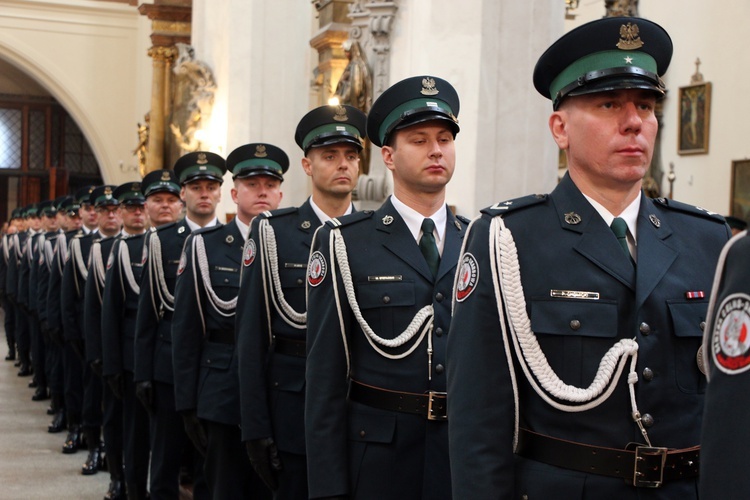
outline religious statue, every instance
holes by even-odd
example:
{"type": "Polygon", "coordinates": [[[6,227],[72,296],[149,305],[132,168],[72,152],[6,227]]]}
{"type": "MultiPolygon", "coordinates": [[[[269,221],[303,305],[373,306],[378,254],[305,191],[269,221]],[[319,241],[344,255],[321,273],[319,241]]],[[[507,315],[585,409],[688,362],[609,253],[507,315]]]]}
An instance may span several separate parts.
{"type": "Polygon", "coordinates": [[[340,104],[345,104],[353,106],[359,109],[365,113],[369,112],[372,102],[372,79],[369,67],[362,54],[362,50],[358,42],[353,42],[348,40],[343,43],[343,48],[349,61],[340,78],[333,96],[338,97],[340,104]]]}
{"type": "Polygon", "coordinates": [[[173,96],[172,109],[169,126],[171,133],[170,149],[171,163],[181,156],[189,152],[196,151],[202,147],[200,140],[196,135],[198,131],[206,129],[209,121],[214,101],[216,86],[212,72],[205,63],[195,59],[194,48],[187,44],[177,43],[178,55],[174,64],[173,96]]]}
{"type": "Polygon", "coordinates": [[[604,17],[638,17],[638,0],[605,0],[606,13],[604,17]]]}
{"type": "Polygon", "coordinates": [[[144,177],[147,173],[146,161],[147,157],[149,134],[150,113],[146,113],[143,124],[139,123],[137,124],[138,144],[133,151],[133,155],[137,156],[138,170],[141,176],[144,177]]]}

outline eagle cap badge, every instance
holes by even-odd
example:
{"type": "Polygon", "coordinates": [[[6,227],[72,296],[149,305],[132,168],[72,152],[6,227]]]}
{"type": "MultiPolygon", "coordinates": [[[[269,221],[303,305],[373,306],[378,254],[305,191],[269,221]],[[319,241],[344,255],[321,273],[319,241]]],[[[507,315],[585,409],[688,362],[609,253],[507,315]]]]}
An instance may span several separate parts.
{"type": "Polygon", "coordinates": [[[628,23],[621,26],[619,31],[620,39],[616,45],[620,50],[635,50],[641,48],[645,43],[639,38],[639,28],[637,24],[633,23],[628,23]]]}
{"type": "Polygon", "coordinates": [[[422,79],[422,88],[420,92],[422,95],[426,95],[431,96],[436,95],[440,92],[436,88],[436,83],[434,79],[430,77],[426,77],[422,79]]]}

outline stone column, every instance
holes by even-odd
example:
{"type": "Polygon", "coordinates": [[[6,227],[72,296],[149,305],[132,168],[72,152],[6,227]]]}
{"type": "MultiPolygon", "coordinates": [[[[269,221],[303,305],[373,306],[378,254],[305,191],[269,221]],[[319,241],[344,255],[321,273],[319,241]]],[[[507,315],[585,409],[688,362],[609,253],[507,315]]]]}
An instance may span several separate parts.
{"type": "Polygon", "coordinates": [[[310,41],[310,46],[318,51],[317,81],[316,82],[319,89],[318,101],[315,106],[327,104],[329,98],[333,95],[335,87],[348,62],[342,46],[349,36],[350,20],[348,16],[350,4],[355,0],[323,0],[313,3],[318,13],[318,22],[319,30],[310,41]]]}

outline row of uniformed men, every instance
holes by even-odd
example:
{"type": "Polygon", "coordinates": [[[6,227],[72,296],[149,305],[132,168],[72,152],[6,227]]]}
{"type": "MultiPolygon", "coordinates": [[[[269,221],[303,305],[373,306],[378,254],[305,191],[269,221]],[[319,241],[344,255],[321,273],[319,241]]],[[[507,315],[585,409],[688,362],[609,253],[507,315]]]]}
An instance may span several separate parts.
{"type": "MultiPolygon", "coordinates": [[[[187,211],[184,220],[156,228],[137,244],[131,236],[114,241],[107,266],[105,242],[72,238],[63,275],[62,301],[81,313],[77,324],[62,323],[64,337],[108,383],[103,390],[133,402],[126,426],[143,422],[143,408],[151,414],[151,498],[171,498],[162,491],[167,483],[176,488],[180,445],[188,437],[202,458],[207,493],[215,498],[293,498],[595,498],[696,497],[705,365],[699,350],[713,268],[730,231],[720,216],[668,200],[645,199],[640,186],[651,159],[657,127],[653,107],[666,90],[660,78],[671,60],[672,42],[661,27],[642,18],[596,20],[562,37],[540,59],[533,78],[540,93],[554,102],[549,129],[568,157],[570,173],[550,195],[529,196],[488,207],[470,228],[445,205],[445,189],[454,172],[459,99],[447,81],[429,76],[410,78],[393,85],[374,102],[368,117],[348,106],[316,108],[300,121],[294,138],[305,154],[301,165],[312,181],[312,196],[300,207],[271,211],[281,198],[278,184],[289,165],[286,154],[269,144],[247,144],[224,159],[207,151],[187,154],[174,165],[187,211]],[[379,210],[355,212],[351,202],[365,131],[393,175],[394,193],[379,210]],[[227,165],[235,176],[236,223],[217,224],[214,211],[227,165]],[[242,207],[252,197],[257,211],[242,207]],[[83,331],[85,352],[75,340],[83,331]]],[[[126,448],[126,483],[136,499],[145,488],[145,476],[129,476],[126,448]]],[[[194,497],[205,494],[196,475],[194,497]]],[[[125,438],[133,447],[138,432],[125,438]]]]}

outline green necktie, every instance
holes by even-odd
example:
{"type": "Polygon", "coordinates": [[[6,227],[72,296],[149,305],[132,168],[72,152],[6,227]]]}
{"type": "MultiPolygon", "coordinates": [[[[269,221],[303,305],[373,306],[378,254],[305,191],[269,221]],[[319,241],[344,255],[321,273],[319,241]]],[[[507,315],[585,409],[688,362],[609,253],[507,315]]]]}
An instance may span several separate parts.
{"type": "Polygon", "coordinates": [[[627,233],[628,229],[627,224],[623,218],[617,217],[612,222],[610,227],[617,239],[625,254],[629,258],[630,262],[634,264],[627,241],[627,233]]]}
{"type": "Polygon", "coordinates": [[[424,256],[434,278],[437,274],[440,260],[440,257],[433,232],[435,228],[435,224],[433,220],[429,218],[424,218],[421,228],[423,233],[419,243],[420,250],[424,256]]]}

